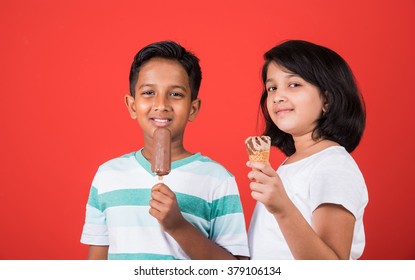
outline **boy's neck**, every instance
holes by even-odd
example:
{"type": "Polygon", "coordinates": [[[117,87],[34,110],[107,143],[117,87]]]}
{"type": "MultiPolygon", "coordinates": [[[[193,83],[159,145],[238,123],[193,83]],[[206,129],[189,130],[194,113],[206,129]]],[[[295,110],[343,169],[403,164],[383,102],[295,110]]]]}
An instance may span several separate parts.
{"type": "MultiPolygon", "coordinates": [[[[171,158],[172,162],[176,161],[190,156],[194,154],[190,152],[185,149],[182,143],[178,144],[173,142],[171,148],[171,158]]],[[[153,156],[152,147],[154,145],[147,145],[145,144],[143,149],[142,152],[143,156],[149,161],[151,162],[153,156]]]]}

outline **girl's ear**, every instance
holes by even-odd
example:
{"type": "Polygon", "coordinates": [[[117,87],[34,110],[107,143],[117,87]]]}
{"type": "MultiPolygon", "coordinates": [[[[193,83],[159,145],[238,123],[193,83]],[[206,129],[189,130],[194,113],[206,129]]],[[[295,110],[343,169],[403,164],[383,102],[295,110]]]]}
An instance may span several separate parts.
{"type": "Polygon", "coordinates": [[[125,105],[126,105],[132,119],[136,119],[137,117],[136,111],[135,108],[135,99],[131,95],[127,94],[124,99],[125,105]]]}
{"type": "Polygon", "coordinates": [[[195,120],[200,110],[201,104],[201,99],[197,98],[198,99],[193,100],[191,104],[191,108],[188,120],[189,121],[191,122],[195,120]]]}
{"type": "Polygon", "coordinates": [[[328,103],[326,103],[323,105],[322,112],[323,110],[323,114],[326,113],[327,109],[328,111],[328,103]]]}
{"type": "Polygon", "coordinates": [[[328,109],[329,103],[328,105],[327,96],[328,94],[326,90],[323,95],[323,106],[322,110],[324,115],[328,109]]]}

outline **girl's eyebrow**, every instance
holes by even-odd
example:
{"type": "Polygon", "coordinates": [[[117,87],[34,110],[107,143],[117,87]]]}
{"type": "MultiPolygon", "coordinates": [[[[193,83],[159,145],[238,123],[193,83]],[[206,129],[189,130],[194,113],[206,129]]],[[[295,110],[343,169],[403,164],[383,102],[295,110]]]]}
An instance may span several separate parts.
{"type": "Polygon", "coordinates": [[[288,71],[289,70],[285,71],[282,72],[284,72],[286,77],[288,78],[295,77],[300,77],[300,78],[302,77],[298,74],[294,72],[288,71]]]}
{"type": "MultiPolygon", "coordinates": [[[[288,74],[283,77],[286,78],[294,78],[292,77],[301,78],[301,79],[303,78],[299,75],[294,73],[290,73],[286,72],[288,74]]],[[[269,78],[267,79],[266,79],[265,83],[272,82],[273,82],[274,79],[273,78],[269,78]]]]}

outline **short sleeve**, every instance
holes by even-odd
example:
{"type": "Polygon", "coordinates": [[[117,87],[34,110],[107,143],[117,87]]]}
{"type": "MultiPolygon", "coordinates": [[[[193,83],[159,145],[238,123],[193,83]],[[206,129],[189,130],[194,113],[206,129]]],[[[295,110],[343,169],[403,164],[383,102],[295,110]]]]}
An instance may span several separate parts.
{"type": "Polygon", "coordinates": [[[90,190],[90,193],[88,198],[88,202],[86,206],[86,211],[85,222],[82,233],[81,238],[81,243],[85,244],[94,245],[100,245],[102,246],[109,245],[108,234],[108,229],[106,223],[106,219],[105,214],[100,210],[98,192],[96,188],[93,185],[90,190]]]}
{"type": "Polygon", "coordinates": [[[249,256],[247,236],[243,211],[241,202],[236,183],[234,177],[230,177],[229,179],[225,180],[219,188],[215,192],[215,197],[212,202],[211,225],[210,234],[209,238],[223,248],[224,248],[234,255],[245,256],[249,256]]]}
{"type": "Polygon", "coordinates": [[[325,159],[316,166],[310,182],[310,202],[311,210],[314,211],[320,204],[329,203],[341,205],[353,214],[357,218],[361,209],[364,200],[367,195],[366,191],[366,187],[363,176],[353,159],[349,156],[334,156],[325,159]]]}

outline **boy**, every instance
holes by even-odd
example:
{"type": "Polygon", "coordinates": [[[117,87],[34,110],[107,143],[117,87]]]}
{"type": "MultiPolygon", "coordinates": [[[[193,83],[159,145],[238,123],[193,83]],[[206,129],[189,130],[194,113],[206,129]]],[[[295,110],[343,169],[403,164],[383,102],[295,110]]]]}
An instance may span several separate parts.
{"type": "Polygon", "coordinates": [[[197,117],[202,101],[197,97],[201,81],[201,72],[198,58],[173,41],[165,41],[148,45],[137,53],[132,64],[130,74],[130,95],[125,96],[125,102],[132,119],[137,120],[144,136],[144,147],[140,150],[109,161],[100,166],[93,181],[87,205],[86,219],[81,239],[82,243],[89,245],[88,259],[225,259],[246,258],[249,254],[243,213],[235,179],[222,166],[199,153],[194,154],[186,150],[183,144],[183,138],[187,122],[192,121],[197,117]],[[158,127],[167,127],[172,133],[172,169],[169,175],[164,176],[164,183],[156,183],[156,176],[151,171],[153,132],[158,127]]]}

